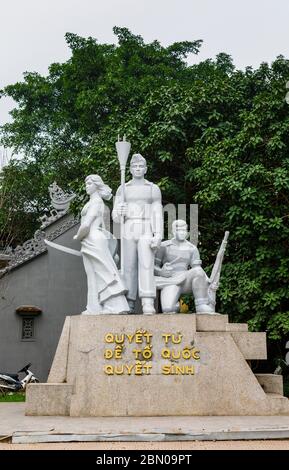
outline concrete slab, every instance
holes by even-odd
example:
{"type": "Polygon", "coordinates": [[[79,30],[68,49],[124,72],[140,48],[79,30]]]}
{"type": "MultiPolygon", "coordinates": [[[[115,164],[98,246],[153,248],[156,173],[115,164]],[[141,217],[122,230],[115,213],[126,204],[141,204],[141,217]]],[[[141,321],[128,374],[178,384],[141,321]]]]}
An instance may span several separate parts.
{"type": "Polygon", "coordinates": [[[196,319],[196,324],[197,330],[198,332],[221,331],[226,331],[226,327],[228,323],[228,315],[222,314],[202,314],[198,315],[195,315],[196,319]]]}
{"type": "Polygon", "coordinates": [[[29,383],[26,389],[31,388],[28,394],[26,390],[26,404],[29,411],[28,415],[42,415],[41,411],[45,408],[45,416],[65,416],[69,415],[71,398],[73,389],[73,385],[62,383],[39,383],[32,387],[29,383]]]}
{"type": "Polygon", "coordinates": [[[133,416],[220,416],[289,414],[288,400],[268,398],[245,359],[266,359],[266,333],[253,333],[245,331],[225,331],[229,316],[220,314],[210,315],[163,314],[150,316],[144,315],[116,315],[74,316],[65,324],[52,368],[48,384],[29,384],[26,393],[26,415],[68,415],[76,417],[133,416]],[[59,386],[51,384],[52,377],[60,378],[59,386]]]}
{"type": "Polygon", "coordinates": [[[227,323],[226,326],[226,331],[231,332],[241,331],[245,331],[248,332],[248,324],[244,323],[227,323]]]}
{"type": "Polygon", "coordinates": [[[33,416],[25,416],[25,403],[0,403],[0,438],[4,436],[12,436],[12,443],[67,442],[139,441],[186,441],[235,440],[276,439],[289,439],[289,416],[219,416],[185,417],[89,417],[85,418],[52,416],[48,417],[33,416]]]}
{"type": "Polygon", "coordinates": [[[266,393],[272,393],[276,394],[283,395],[283,377],[282,375],[272,374],[264,374],[257,373],[255,376],[262,387],[266,393]]]}
{"type": "Polygon", "coordinates": [[[254,332],[236,331],[232,331],[231,335],[246,360],[267,360],[266,332],[254,332]]]}

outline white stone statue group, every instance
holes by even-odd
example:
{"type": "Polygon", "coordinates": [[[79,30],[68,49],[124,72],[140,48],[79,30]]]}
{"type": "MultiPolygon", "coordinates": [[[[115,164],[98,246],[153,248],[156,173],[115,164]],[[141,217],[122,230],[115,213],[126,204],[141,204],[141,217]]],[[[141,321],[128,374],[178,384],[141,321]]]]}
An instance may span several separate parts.
{"type": "Polygon", "coordinates": [[[114,260],[116,253],[116,240],[104,227],[103,217],[104,211],[104,200],[109,200],[112,196],[111,190],[98,175],[90,175],[85,179],[86,191],[90,198],[89,202],[82,209],[80,226],[75,238],[81,242],[81,250],[87,278],[88,292],[87,308],[84,314],[102,314],[135,313],[135,303],[138,296],[141,301],[143,314],[154,314],[157,290],[160,290],[160,304],[163,313],[179,312],[179,302],[181,294],[193,294],[197,313],[215,313],[215,298],[226,241],[222,245],[211,278],[207,276],[201,266],[202,262],[197,247],[187,240],[188,233],[186,221],[176,219],[172,227],[173,239],[162,242],[163,232],[163,216],[161,192],[158,186],[145,179],[147,168],[145,157],[135,153],[130,160],[130,172],[133,178],[117,191],[112,216],[113,220],[119,224],[123,219],[122,242],[122,258],[123,274],[120,273],[114,260]]]}

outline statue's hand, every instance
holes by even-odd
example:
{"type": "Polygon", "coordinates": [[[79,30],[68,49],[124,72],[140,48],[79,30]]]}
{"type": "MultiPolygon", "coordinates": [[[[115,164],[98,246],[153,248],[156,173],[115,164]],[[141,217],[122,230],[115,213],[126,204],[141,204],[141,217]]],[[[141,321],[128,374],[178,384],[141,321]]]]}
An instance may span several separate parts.
{"type": "Polygon", "coordinates": [[[73,239],[81,241],[82,239],[88,235],[90,230],[90,226],[84,223],[84,224],[81,225],[77,233],[73,238],[73,239]]]}
{"type": "Polygon", "coordinates": [[[122,203],[118,204],[116,211],[119,216],[126,216],[128,211],[128,204],[126,203],[122,203]]]}
{"type": "Polygon", "coordinates": [[[151,243],[150,245],[153,250],[155,250],[159,248],[161,243],[161,238],[157,236],[155,236],[151,239],[151,243]]]}
{"type": "Polygon", "coordinates": [[[172,277],[173,272],[173,268],[169,265],[166,263],[165,263],[162,268],[160,274],[162,277],[166,277],[167,278],[172,277]]]}

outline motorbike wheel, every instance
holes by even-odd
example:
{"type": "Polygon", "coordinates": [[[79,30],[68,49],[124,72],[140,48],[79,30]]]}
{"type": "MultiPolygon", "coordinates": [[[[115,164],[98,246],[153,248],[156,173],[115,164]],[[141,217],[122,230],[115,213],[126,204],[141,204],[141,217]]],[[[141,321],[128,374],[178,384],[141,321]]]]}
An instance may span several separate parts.
{"type": "Polygon", "coordinates": [[[30,383],[39,383],[39,381],[36,377],[35,379],[32,379],[30,383]]]}
{"type": "Polygon", "coordinates": [[[6,395],[7,391],[7,388],[1,387],[1,384],[5,385],[5,382],[0,379],[0,396],[2,396],[6,395]]]}

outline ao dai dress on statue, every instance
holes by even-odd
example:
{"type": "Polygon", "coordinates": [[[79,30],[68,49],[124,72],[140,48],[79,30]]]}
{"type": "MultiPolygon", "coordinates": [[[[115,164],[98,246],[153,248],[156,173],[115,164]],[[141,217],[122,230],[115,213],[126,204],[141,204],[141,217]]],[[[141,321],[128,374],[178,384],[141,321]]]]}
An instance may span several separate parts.
{"type": "Polygon", "coordinates": [[[127,312],[129,309],[125,295],[126,291],[125,287],[121,279],[110,250],[110,241],[112,241],[112,234],[103,228],[103,220],[104,204],[101,198],[90,200],[84,207],[81,213],[81,223],[85,224],[87,220],[92,221],[89,232],[81,241],[81,250],[85,269],[87,277],[88,294],[87,299],[87,308],[84,314],[92,314],[115,313],[127,312]]]}

